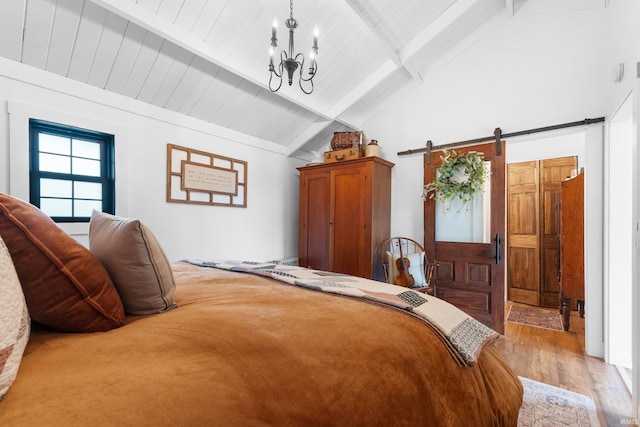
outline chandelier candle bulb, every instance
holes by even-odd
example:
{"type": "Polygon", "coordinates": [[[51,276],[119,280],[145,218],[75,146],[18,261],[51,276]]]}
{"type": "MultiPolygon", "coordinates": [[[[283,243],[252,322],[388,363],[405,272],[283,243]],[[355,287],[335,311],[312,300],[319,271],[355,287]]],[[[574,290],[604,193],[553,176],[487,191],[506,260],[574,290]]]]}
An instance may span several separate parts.
{"type": "Polygon", "coordinates": [[[316,50],[317,52],[318,44],[318,39],[319,33],[317,25],[314,29],[313,47],[315,51],[316,50]]]}

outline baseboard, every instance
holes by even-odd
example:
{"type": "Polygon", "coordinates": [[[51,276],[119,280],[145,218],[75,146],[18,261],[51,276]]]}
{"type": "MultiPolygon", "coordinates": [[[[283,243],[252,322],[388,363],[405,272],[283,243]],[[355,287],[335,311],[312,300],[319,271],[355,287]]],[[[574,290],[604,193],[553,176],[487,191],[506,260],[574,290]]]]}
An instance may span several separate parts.
{"type": "Polygon", "coordinates": [[[615,365],[615,366],[619,373],[630,395],[632,395],[631,371],[631,370],[621,366],[617,365],[615,365]]]}

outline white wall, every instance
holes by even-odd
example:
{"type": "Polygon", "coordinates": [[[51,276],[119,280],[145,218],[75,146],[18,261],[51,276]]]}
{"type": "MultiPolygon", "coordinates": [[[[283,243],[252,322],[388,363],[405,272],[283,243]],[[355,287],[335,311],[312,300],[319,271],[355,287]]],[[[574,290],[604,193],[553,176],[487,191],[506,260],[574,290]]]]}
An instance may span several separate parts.
{"type": "Polygon", "coordinates": [[[607,247],[605,261],[605,282],[608,289],[606,296],[607,319],[605,326],[609,337],[605,351],[605,361],[631,369],[631,351],[632,335],[631,274],[633,235],[629,230],[633,230],[632,215],[629,202],[632,198],[631,186],[620,184],[632,182],[632,143],[633,133],[632,129],[633,97],[629,96],[611,118],[608,128],[609,132],[605,155],[612,167],[608,168],[607,177],[605,181],[606,194],[605,223],[605,232],[607,247]]]}
{"type": "Polygon", "coordinates": [[[527,2],[512,18],[502,16],[487,23],[482,38],[471,45],[468,49],[425,76],[422,84],[416,83],[402,92],[392,104],[382,105],[379,113],[364,124],[363,129],[380,143],[385,157],[398,165],[394,169],[392,234],[422,237],[422,155],[398,157],[395,153],[407,149],[424,147],[427,140],[432,140],[434,145],[491,135],[497,126],[505,133],[606,115],[605,96],[610,67],[602,62],[606,43],[602,38],[605,10],[601,9],[543,14],[527,14],[527,2]]]}
{"type": "MultiPolygon", "coordinates": [[[[208,258],[235,258],[261,260],[297,256],[298,178],[296,168],[303,162],[286,157],[279,146],[153,107],[33,69],[11,61],[1,60],[0,65],[0,103],[5,114],[0,114],[0,190],[28,200],[28,118],[32,117],[116,134],[116,214],[139,218],[153,230],[172,262],[187,257],[208,258]],[[243,160],[248,162],[248,208],[238,208],[166,203],[166,146],[168,142],[243,160]]],[[[69,228],[81,242],[86,243],[87,224],[69,228]]]]}
{"type": "MultiPolygon", "coordinates": [[[[426,140],[432,140],[435,145],[492,135],[496,126],[506,133],[604,116],[608,113],[606,98],[611,66],[605,63],[607,44],[602,35],[605,31],[607,10],[603,8],[545,13],[529,10],[529,2],[525,2],[512,18],[503,16],[488,22],[482,32],[482,38],[472,43],[468,49],[425,76],[425,82],[407,89],[391,104],[387,105],[363,127],[367,134],[379,141],[388,159],[397,163],[393,171],[393,191],[392,234],[413,236],[419,240],[423,238],[422,203],[420,199],[423,176],[422,156],[416,155],[399,158],[395,152],[423,146],[426,140]]],[[[602,216],[593,218],[595,231],[590,227],[592,251],[590,258],[598,264],[591,283],[594,291],[588,300],[591,306],[587,314],[587,351],[594,355],[603,355],[602,313],[602,237],[602,216]]],[[[587,131],[584,162],[591,158],[591,175],[588,179],[587,198],[591,193],[591,203],[602,202],[602,157],[596,154],[602,151],[602,127],[587,131]]],[[[507,141],[506,153],[508,157],[512,143],[507,141]]]]}
{"type": "Polygon", "coordinates": [[[621,82],[617,83],[610,83],[608,87],[607,110],[609,114],[613,114],[631,92],[634,100],[632,124],[633,135],[632,152],[633,161],[632,165],[633,177],[630,188],[632,198],[629,206],[633,208],[631,225],[628,234],[635,237],[632,252],[632,305],[633,309],[632,334],[632,363],[633,367],[632,382],[632,390],[634,406],[634,415],[636,419],[640,418],[640,338],[640,311],[636,308],[640,306],[640,226],[640,149],[640,81],[637,75],[637,64],[640,60],[640,4],[637,0],[611,0],[608,10],[607,23],[608,27],[607,36],[607,50],[606,63],[610,66],[619,63],[624,64],[625,74],[621,82]]]}
{"type": "Polygon", "coordinates": [[[632,150],[632,194],[631,205],[633,206],[632,219],[632,234],[634,238],[632,250],[632,307],[637,308],[632,310],[632,365],[633,369],[632,378],[632,389],[634,412],[633,412],[636,419],[640,418],[640,340],[637,338],[640,333],[640,310],[636,309],[640,306],[640,196],[639,192],[640,182],[640,79],[636,79],[634,98],[634,107],[632,131],[633,131],[632,150]]]}

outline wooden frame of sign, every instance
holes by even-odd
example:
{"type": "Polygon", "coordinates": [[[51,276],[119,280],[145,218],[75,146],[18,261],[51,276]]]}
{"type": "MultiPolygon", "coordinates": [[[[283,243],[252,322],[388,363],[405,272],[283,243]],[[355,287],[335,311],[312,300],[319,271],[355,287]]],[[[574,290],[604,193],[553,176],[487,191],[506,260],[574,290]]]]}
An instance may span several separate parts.
{"type": "Polygon", "coordinates": [[[167,171],[166,198],[167,202],[237,207],[247,208],[247,175],[248,165],[246,161],[236,159],[172,144],[167,144],[167,171]]]}

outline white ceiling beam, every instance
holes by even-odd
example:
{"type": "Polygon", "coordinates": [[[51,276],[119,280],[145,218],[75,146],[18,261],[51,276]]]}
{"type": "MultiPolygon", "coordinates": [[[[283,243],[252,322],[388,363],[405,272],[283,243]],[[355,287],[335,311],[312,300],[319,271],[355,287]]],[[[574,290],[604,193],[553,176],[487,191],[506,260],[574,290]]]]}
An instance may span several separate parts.
{"type": "Polygon", "coordinates": [[[458,0],[433,22],[417,35],[402,48],[400,56],[404,63],[416,54],[437,36],[445,30],[449,26],[475,5],[480,0],[458,0]]]}
{"type": "MultiPolygon", "coordinates": [[[[268,85],[262,75],[252,74],[244,71],[237,61],[230,57],[222,54],[203,41],[177,26],[165,20],[137,5],[130,0],[89,0],[122,18],[140,26],[145,29],[226,70],[258,86],[268,90],[268,85]]],[[[332,115],[330,111],[313,101],[313,99],[296,92],[289,93],[278,91],[277,95],[326,120],[336,120],[349,127],[354,127],[353,124],[344,122],[336,116],[332,115]]]]}
{"type": "Polygon", "coordinates": [[[392,73],[398,69],[392,60],[387,60],[384,64],[369,74],[367,78],[365,79],[342,98],[331,110],[333,114],[339,116],[351,106],[365,95],[392,73]]]}
{"type": "Polygon", "coordinates": [[[425,73],[430,74],[459,55],[463,52],[466,51],[479,40],[483,38],[488,34],[495,29],[497,25],[504,21],[506,14],[501,12],[487,19],[483,24],[461,40],[454,46],[445,53],[430,63],[425,73]]]}
{"type": "Polygon", "coordinates": [[[508,18],[512,18],[514,15],[514,0],[505,0],[506,7],[507,11],[507,16],[508,18]]]}
{"type": "MultiPolygon", "coordinates": [[[[391,74],[398,68],[390,58],[380,67],[372,73],[367,78],[341,99],[331,110],[333,115],[340,116],[352,105],[367,94],[371,90],[382,81],[391,74]]],[[[302,134],[297,137],[295,141],[287,146],[287,151],[289,155],[304,147],[305,143],[309,141],[328,127],[333,122],[329,121],[315,123],[307,128],[302,134]]],[[[354,130],[361,128],[353,126],[354,130]]]]}
{"type": "Polygon", "coordinates": [[[354,14],[356,18],[360,20],[374,37],[379,41],[379,45],[383,50],[387,57],[395,64],[397,68],[404,67],[414,79],[422,82],[422,77],[411,67],[404,63],[398,52],[384,36],[380,30],[380,28],[377,24],[381,20],[371,15],[377,9],[373,8],[368,8],[359,0],[343,0],[354,14]]]}
{"type": "Polygon", "coordinates": [[[286,147],[287,155],[290,156],[298,150],[304,147],[304,145],[326,129],[334,122],[330,120],[326,120],[328,121],[316,122],[307,127],[300,135],[298,135],[293,143],[291,143],[286,147]]]}
{"type": "Polygon", "coordinates": [[[367,10],[360,0],[344,0],[357,19],[361,21],[368,30],[379,42],[379,46],[383,49],[388,58],[392,60],[397,67],[401,67],[402,63],[398,51],[390,44],[388,40],[384,38],[377,24],[377,19],[370,14],[374,9],[367,10]]]}
{"type": "MultiPolygon", "coordinates": [[[[458,0],[435,20],[397,52],[383,36],[375,24],[375,19],[365,9],[360,0],[343,0],[354,13],[381,42],[384,49],[396,68],[404,67],[414,79],[422,83],[423,77],[408,64],[409,60],[450,25],[481,0],[458,0]]],[[[389,68],[389,63],[385,63],[369,77],[342,99],[337,105],[332,108],[332,112],[338,116],[363,97],[394,70],[389,68]]],[[[504,0],[508,2],[514,0],[504,0]]]]}
{"type": "Polygon", "coordinates": [[[363,81],[345,96],[335,105],[331,109],[332,115],[340,118],[342,113],[373,89],[395,70],[403,67],[413,78],[421,83],[423,80],[421,75],[412,67],[408,64],[404,63],[398,51],[384,37],[377,25],[377,19],[371,15],[372,8],[367,9],[360,0],[343,0],[358,21],[379,41],[379,45],[389,59],[374,71],[363,81]]]}

